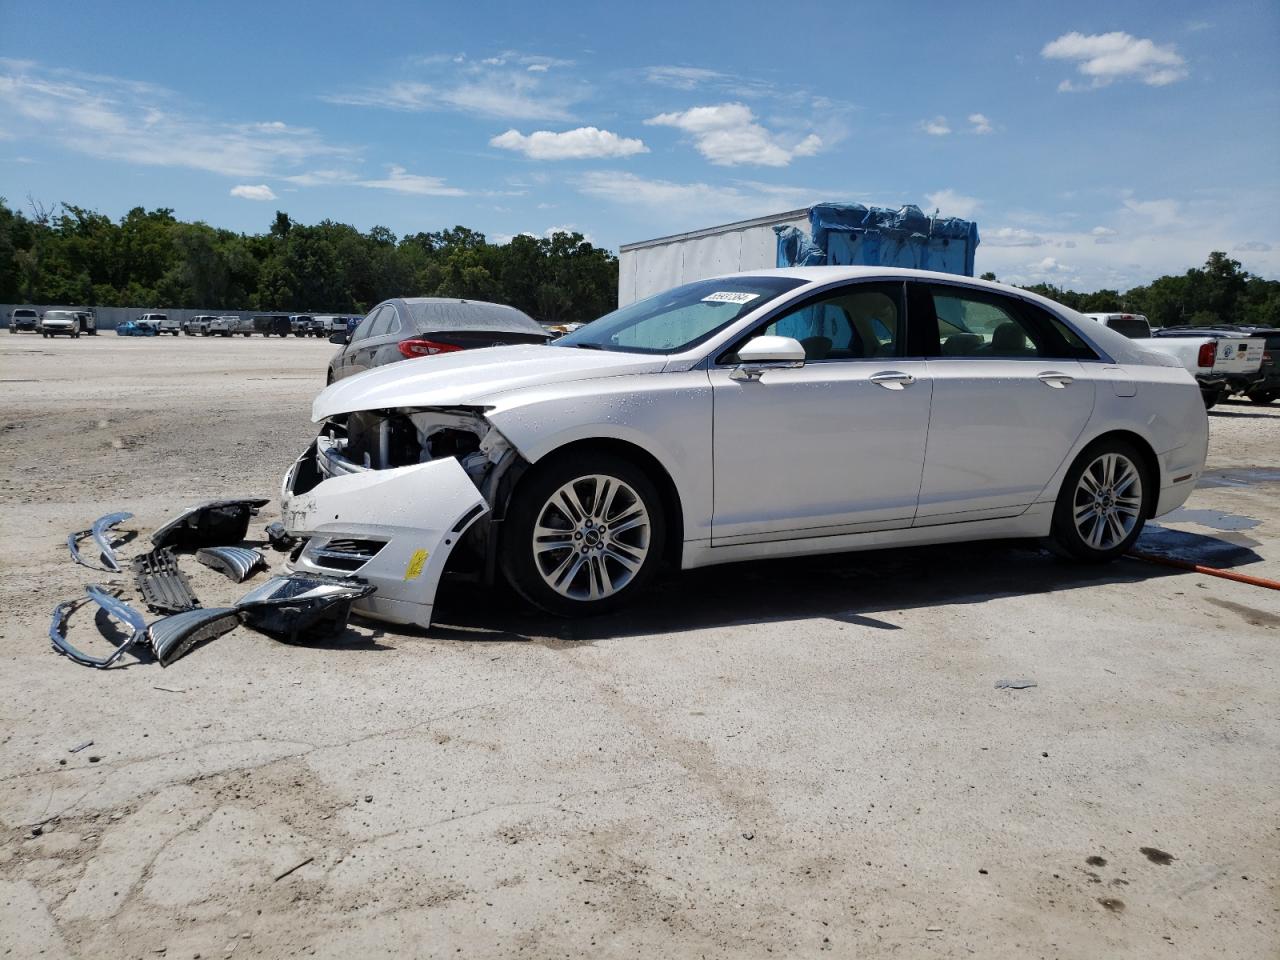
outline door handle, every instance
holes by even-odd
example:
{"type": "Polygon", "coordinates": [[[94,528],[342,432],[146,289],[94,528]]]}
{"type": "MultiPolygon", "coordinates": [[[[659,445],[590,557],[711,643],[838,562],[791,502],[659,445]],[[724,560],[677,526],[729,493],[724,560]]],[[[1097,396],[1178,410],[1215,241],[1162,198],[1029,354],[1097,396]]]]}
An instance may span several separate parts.
{"type": "Polygon", "coordinates": [[[1057,389],[1062,389],[1068,386],[1072,383],[1074,378],[1069,375],[1053,371],[1048,371],[1038,375],[1038,379],[1047,386],[1057,389]]]}
{"type": "Polygon", "coordinates": [[[890,390],[901,390],[917,381],[912,374],[896,371],[886,371],[869,376],[870,381],[890,390]]]}

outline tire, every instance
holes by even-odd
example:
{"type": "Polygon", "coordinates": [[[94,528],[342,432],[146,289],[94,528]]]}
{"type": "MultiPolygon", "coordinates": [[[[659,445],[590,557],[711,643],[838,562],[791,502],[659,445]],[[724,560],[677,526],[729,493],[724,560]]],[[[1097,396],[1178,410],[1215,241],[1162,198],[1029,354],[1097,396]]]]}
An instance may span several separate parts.
{"type": "Polygon", "coordinates": [[[1272,403],[1277,397],[1276,392],[1261,391],[1248,394],[1247,396],[1250,401],[1256,404],[1265,405],[1272,403]]]}
{"type": "Polygon", "coordinates": [[[1103,438],[1083,451],[1067,472],[1054,510],[1052,536],[1054,544],[1073,559],[1088,563],[1108,562],[1127,552],[1140,535],[1146,519],[1151,514],[1154,502],[1156,479],[1149,476],[1143,458],[1133,444],[1118,438],[1103,438]]]}
{"type": "Polygon", "coordinates": [[[568,454],[532,468],[516,491],[502,532],[501,563],[508,581],[525,600],[550,613],[566,617],[602,614],[619,608],[644,590],[661,561],[665,544],[665,515],[659,491],[644,471],[629,460],[610,454],[568,454]],[[534,540],[535,530],[554,531],[534,540]],[[608,514],[605,518],[594,513],[601,505],[608,514]]]}
{"type": "Polygon", "coordinates": [[[1222,392],[1208,392],[1202,391],[1202,400],[1206,410],[1210,409],[1216,405],[1223,397],[1222,392]]]}

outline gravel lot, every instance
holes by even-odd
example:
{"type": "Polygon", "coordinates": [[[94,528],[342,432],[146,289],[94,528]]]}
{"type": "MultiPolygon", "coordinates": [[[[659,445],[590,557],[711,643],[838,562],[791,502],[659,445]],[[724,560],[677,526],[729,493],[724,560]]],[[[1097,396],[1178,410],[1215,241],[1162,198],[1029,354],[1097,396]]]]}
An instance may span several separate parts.
{"type": "MultiPolygon", "coordinates": [[[[69,562],[64,538],[108,511],[131,510],[143,535],[192,503],[228,495],[273,496],[251,536],[277,515],[278,478],[314,432],[307,415],[332,347],[323,341],[82,338],[76,341],[0,335],[0,424],[7,438],[0,554],[0,957],[523,956],[1274,957],[1280,954],[1280,593],[1127,559],[1101,571],[1065,565],[1029,543],[917,549],[743,565],[668,577],[635,613],[576,625],[548,619],[463,585],[446,585],[431,633],[398,633],[362,623],[325,647],[286,646],[241,628],[164,670],[151,663],[98,673],[53,655],[45,639],[51,608],[95,576],[69,562]],[[995,689],[998,679],[1033,678],[1033,689],[995,689]]],[[[1181,515],[1148,534],[1146,545],[1280,579],[1280,410],[1230,403],[1211,413],[1210,478],[1181,515]]],[[[234,600],[245,590],[188,560],[183,566],[206,605],[234,600]]],[[[73,636],[87,641],[94,624],[82,615],[73,636]]]]}

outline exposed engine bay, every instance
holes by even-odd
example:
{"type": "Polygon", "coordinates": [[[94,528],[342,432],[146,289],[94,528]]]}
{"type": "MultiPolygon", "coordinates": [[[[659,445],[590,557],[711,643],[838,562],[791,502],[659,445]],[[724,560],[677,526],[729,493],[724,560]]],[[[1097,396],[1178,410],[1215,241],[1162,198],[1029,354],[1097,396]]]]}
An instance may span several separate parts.
{"type": "Polygon", "coordinates": [[[327,418],[317,439],[286,477],[281,496],[286,531],[301,541],[291,554],[290,565],[301,572],[356,574],[380,585],[377,593],[356,605],[367,615],[427,626],[438,578],[446,569],[484,580],[493,578],[497,522],[508,491],[527,464],[477,407],[363,410],[327,418]]]}

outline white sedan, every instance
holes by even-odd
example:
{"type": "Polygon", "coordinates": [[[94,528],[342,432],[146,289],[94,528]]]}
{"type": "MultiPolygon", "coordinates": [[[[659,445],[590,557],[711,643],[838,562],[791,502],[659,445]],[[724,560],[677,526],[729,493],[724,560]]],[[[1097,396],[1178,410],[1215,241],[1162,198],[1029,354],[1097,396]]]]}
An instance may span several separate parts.
{"type": "Polygon", "coordinates": [[[505,577],[533,605],[564,615],[609,611],[639,593],[664,561],[683,569],[739,560],[995,538],[1049,537],[1061,551],[1087,562],[1108,561],[1129,549],[1146,521],[1184,503],[1204,468],[1208,429],[1198,387],[1183,367],[1052,301],[1018,289],[947,274],[867,267],[812,267],[739,274],[695,282],[619,309],[548,345],[495,347],[399,363],[337,382],[313,401],[321,434],[287,474],[281,492],[286,528],[304,541],[291,562],[296,570],[362,578],[378,588],[356,610],[392,622],[429,626],[436,587],[446,567],[482,578],[505,577]]]}

